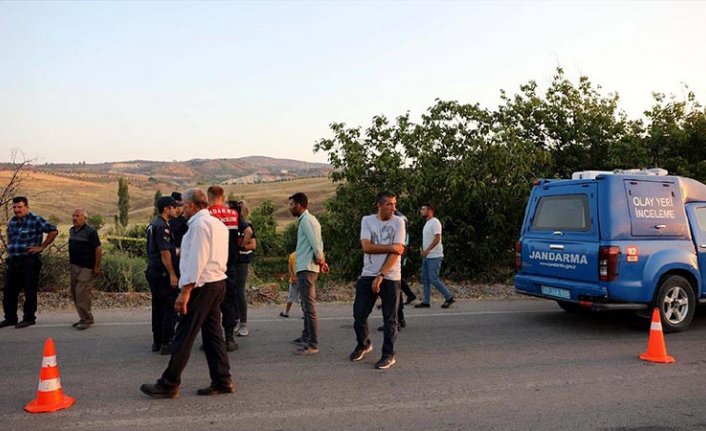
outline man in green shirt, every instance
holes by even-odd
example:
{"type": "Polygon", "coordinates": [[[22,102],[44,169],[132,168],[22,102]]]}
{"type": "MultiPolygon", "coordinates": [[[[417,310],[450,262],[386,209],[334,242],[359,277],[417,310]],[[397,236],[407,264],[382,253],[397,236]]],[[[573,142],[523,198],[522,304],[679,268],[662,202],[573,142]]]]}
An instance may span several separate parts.
{"type": "Polygon", "coordinates": [[[296,264],[295,268],[298,286],[300,290],[301,303],[304,316],[304,328],[301,336],[292,342],[301,346],[294,353],[298,355],[310,355],[318,353],[318,317],[316,307],[316,296],[315,285],[319,272],[327,273],[330,268],[325,261],[319,221],[308,212],[308,197],[303,193],[299,192],[289,197],[289,209],[292,215],[299,218],[296,252],[296,264]]]}

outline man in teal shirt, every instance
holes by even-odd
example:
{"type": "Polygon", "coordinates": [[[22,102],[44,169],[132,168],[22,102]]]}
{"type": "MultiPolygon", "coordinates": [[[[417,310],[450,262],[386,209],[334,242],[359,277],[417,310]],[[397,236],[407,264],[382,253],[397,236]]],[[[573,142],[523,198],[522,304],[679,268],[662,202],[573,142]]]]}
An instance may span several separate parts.
{"type": "Polygon", "coordinates": [[[292,342],[300,346],[294,353],[298,355],[310,355],[319,353],[317,336],[318,330],[318,317],[316,307],[316,296],[315,285],[319,272],[327,273],[330,269],[325,260],[320,224],[317,219],[307,211],[308,199],[304,193],[299,192],[289,197],[289,209],[292,215],[299,218],[296,252],[296,264],[295,268],[297,279],[297,284],[300,290],[301,304],[304,317],[304,328],[301,336],[292,342]]]}

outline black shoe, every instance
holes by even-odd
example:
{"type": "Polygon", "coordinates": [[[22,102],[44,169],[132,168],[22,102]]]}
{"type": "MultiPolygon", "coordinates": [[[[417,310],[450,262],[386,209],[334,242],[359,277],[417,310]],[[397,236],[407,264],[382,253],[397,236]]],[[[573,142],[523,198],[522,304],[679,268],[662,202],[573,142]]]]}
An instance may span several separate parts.
{"type": "Polygon", "coordinates": [[[23,328],[37,324],[36,323],[36,321],[32,320],[24,320],[22,321],[21,321],[15,325],[15,328],[23,328]]]}
{"type": "Polygon", "coordinates": [[[289,318],[289,314],[284,312],[280,312],[279,315],[281,317],[285,318],[289,318]]]}
{"type": "Polygon", "coordinates": [[[389,368],[396,363],[396,361],[394,357],[390,356],[388,357],[384,357],[379,360],[375,365],[376,370],[377,369],[385,369],[389,368]]]}
{"type": "Polygon", "coordinates": [[[441,306],[441,308],[449,308],[451,304],[453,304],[455,301],[454,297],[451,297],[445,301],[441,306]]]}
{"type": "Polygon", "coordinates": [[[225,343],[226,345],[226,349],[229,353],[230,352],[237,350],[239,346],[237,342],[234,341],[234,339],[226,339],[225,343]]]}
{"type": "Polygon", "coordinates": [[[372,344],[370,343],[365,347],[356,347],[355,349],[349,356],[350,361],[356,362],[362,360],[366,354],[372,351],[372,344]]]}
{"type": "Polygon", "coordinates": [[[0,328],[17,325],[17,322],[10,321],[6,319],[1,322],[0,323],[0,328]]]}
{"type": "Polygon", "coordinates": [[[319,349],[316,347],[308,346],[304,346],[297,349],[293,352],[295,355],[304,356],[314,355],[319,353],[319,349]]]}
{"type": "Polygon", "coordinates": [[[400,330],[401,328],[405,328],[406,326],[406,320],[404,319],[400,319],[399,322],[399,326],[400,330]]]}
{"type": "Polygon", "coordinates": [[[297,345],[302,346],[306,346],[308,343],[300,337],[291,341],[291,343],[297,345]]]}
{"type": "Polygon", "coordinates": [[[216,385],[212,384],[208,387],[197,390],[197,395],[202,396],[208,396],[212,395],[234,393],[235,391],[235,383],[230,383],[228,384],[222,384],[216,385]]]}
{"type": "Polygon", "coordinates": [[[179,394],[179,387],[170,388],[160,384],[156,383],[157,384],[141,384],[140,389],[144,394],[154,398],[164,398],[173,399],[178,398],[179,394]]]}
{"type": "Polygon", "coordinates": [[[405,305],[408,305],[415,301],[417,298],[417,296],[415,295],[411,295],[409,296],[408,296],[405,302],[405,305]]]}
{"type": "Polygon", "coordinates": [[[170,341],[170,343],[164,344],[161,346],[160,351],[160,355],[171,355],[173,349],[173,345],[170,341]]]}
{"type": "Polygon", "coordinates": [[[159,343],[153,343],[151,348],[152,352],[159,352],[161,349],[161,344],[159,343]]]}
{"type": "Polygon", "coordinates": [[[426,303],[421,303],[414,305],[414,308],[430,308],[430,304],[426,303]]]}

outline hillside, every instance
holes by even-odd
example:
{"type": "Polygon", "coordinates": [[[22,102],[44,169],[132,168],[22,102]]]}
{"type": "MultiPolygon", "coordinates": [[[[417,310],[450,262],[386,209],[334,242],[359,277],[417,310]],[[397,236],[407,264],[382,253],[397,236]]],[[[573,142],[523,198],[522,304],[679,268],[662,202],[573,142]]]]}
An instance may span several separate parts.
{"type": "MultiPolygon", "coordinates": [[[[328,164],[255,156],[232,159],[196,159],[178,162],[134,160],[130,161],[89,164],[80,163],[68,164],[51,164],[35,165],[31,168],[36,172],[91,182],[112,182],[121,176],[128,177],[133,184],[155,185],[162,183],[178,186],[186,186],[194,184],[234,184],[267,182],[312,177],[324,177],[330,173],[331,168],[328,164]]],[[[8,169],[7,165],[0,164],[0,169],[8,169]]]]}
{"type": "MultiPolygon", "coordinates": [[[[85,207],[90,215],[101,214],[108,224],[112,223],[113,217],[117,212],[117,176],[92,174],[91,180],[87,180],[81,173],[71,176],[31,170],[22,183],[19,192],[29,198],[31,210],[45,217],[63,224],[70,224],[71,214],[76,207],[85,207]]],[[[310,196],[312,213],[322,212],[324,201],[335,194],[335,185],[326,177],[319,177],[255,184],[224,185],[227,194],[232,193],[248,202],[252,210],[268,198],[275,203],[278,224],[282,226],[294,221],[287,209],[287,197],[301,190],[310,196]]],[[[147,222],[152,214],[154,194],[158,189],[164,194],[168,194],[175,190],[182,191],[187,190],[187,186],[180,187],[166,183],[141,181],[139,177],[129,177],[130,209],[130,222],[147,222]]],[[[0,184],[7,183],[10,174],[8,170],[0,170],[0,184]]],[[[208,187],[208,182],[198,187],[208,187]]]]}

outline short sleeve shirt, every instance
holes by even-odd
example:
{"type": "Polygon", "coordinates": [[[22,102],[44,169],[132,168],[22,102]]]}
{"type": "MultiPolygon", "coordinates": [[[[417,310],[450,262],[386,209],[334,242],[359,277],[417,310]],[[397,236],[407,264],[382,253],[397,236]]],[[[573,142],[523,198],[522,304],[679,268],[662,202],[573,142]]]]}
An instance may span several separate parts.
{"type": "Polygon", "coordinates": [[[29,247],[42,245],[43,239],[43,234],[53,232],[58,229],[53,225],[40,216],[28,211],[28,214],[21,218],[16,217],[12,217],[8,223],[7,229],[8,241],[8,245],[7,249],[10,257],[27,256],[29,247]]]}
{"type": "Polygon", "coordinates": [[[188,229],[187,220],[183,216],[179,216],[169,221],[170,230],[172,231],[172,235],[174,238],[176,249],[181,247],[182,240],[188,229]]]}
{"type": "MultiPolygon", "coordinates": [[[[169,225],[161,216],[156,216],[147,228],[147,242],[148,270],[156,272],[165,275],[166,271],[161,259],[161,251],[169,251],[172,259],[172,264],[175,265],[176,259],[176,248],[175,243],[171,229],[169,225]]],[[[178,268],[174,268],[176,273],[178,268]]]]}
{"type": "Polygon", "coordinates": [[[238,263],[249,263],[253,254],[253,250],[242,250],[243,241],[245,236],[245,232],[247,228],[252,228],[252,238],[256,238],[256,233],[253,225],[241,218],[239,221],[238,236],[238,240],[237,242],[239,250],[238,251],[239,255],[238,259],[238,263]]]}
{"type": "Polygon", "coordinates": [[[86,268],[94,269],[95,265],[95,254],[96,248],[102,246],[96,229],[89,225],[85,224],[78,230],[72,226],[69,231],[69,259],[71,264],[86,268]]]}
{"type": "MultiPolygon", "coordinates": [[[[405,227],[403,219],[394,215],[389,219],[384,221],[379,219],[376,215],[369,215],[362,218],[360,240],[370,240],[372,244],[381,245],[404,244],[406,235],[405,227]]],[[[388,254],[372,254],[364,253],[364,264],[361,276],[377,276],[382,268],[387,258],[388,254]]],[[[401,280],[401,261],[399,258],[394,267],[385,274],[385,279],[394,281],[401,280]]]]}
{"type": "MultiPolygon", "coordinates": [[[[422,246],[424,251],[431,244],[435,236],[442,233],[442,226],[440,221],[435,217],[431,217],[425,224],[423,230],[423,242],[422,246]]],[[[443,247],[441,239],[438,244],[429,252],[426,258],[440,258],[444,256],[443,251],[443,247]]]]}

